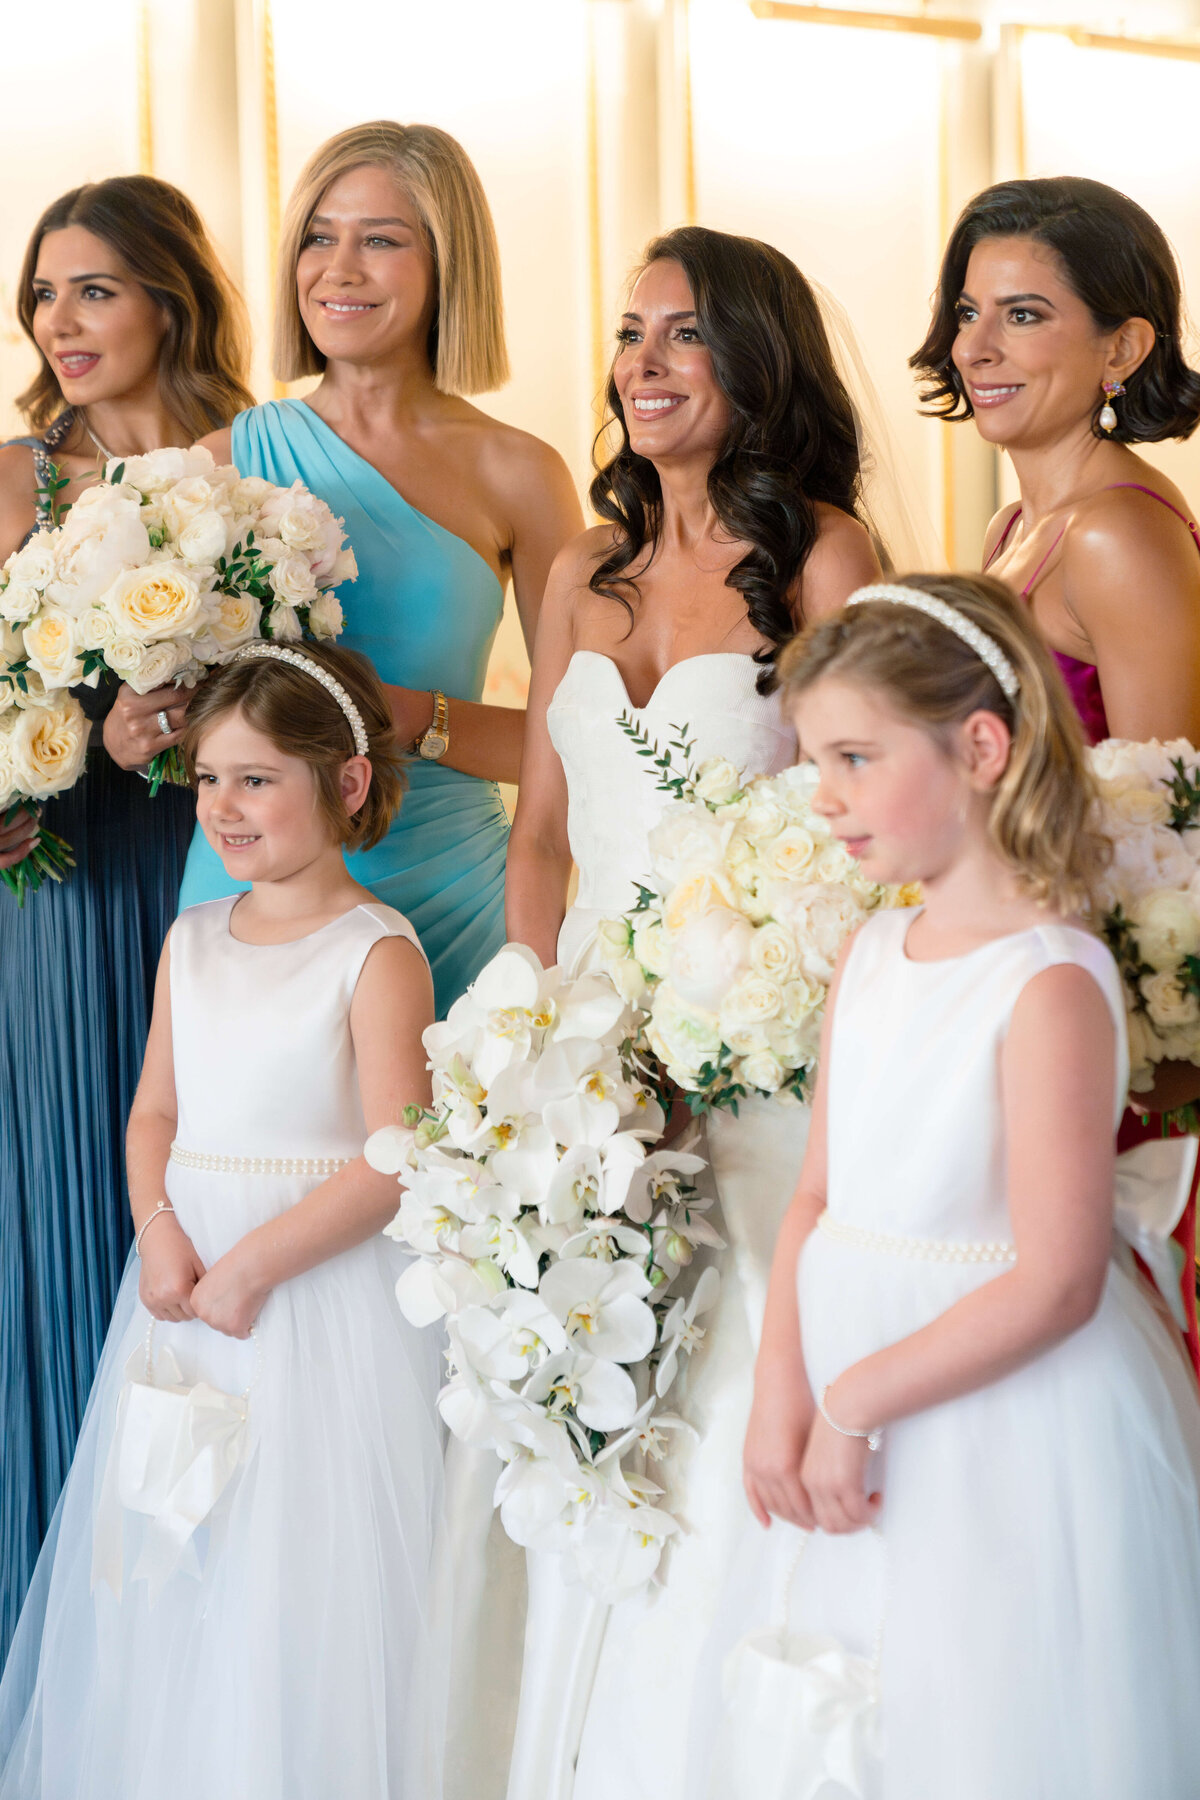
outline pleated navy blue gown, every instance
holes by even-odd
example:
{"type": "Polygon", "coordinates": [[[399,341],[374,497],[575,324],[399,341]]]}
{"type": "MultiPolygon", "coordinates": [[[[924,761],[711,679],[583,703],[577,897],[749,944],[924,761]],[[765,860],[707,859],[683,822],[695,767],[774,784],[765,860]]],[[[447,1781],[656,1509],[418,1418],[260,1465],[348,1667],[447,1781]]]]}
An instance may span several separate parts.
{"type": "MultiPolygon", "coordinates": [[[[116,766],[102,747],[97,723],[85,774],[73,790],[46,803],[43,822],[72,844],[77,864],[61,887],[48,881],[21,908],[0,888],[0,1665],[5,1657],[38,1552],[68,1468],[132,1237],[124,1172],[124,1129],[140,1071],[160,949],[174,915],[196,808],[190,791],[163,787],[152,800],[145,780],[116,766]]],[[[81,695],[90,713],[104,712],[115,694],[115,683],[107,693],[81,695]]]]}

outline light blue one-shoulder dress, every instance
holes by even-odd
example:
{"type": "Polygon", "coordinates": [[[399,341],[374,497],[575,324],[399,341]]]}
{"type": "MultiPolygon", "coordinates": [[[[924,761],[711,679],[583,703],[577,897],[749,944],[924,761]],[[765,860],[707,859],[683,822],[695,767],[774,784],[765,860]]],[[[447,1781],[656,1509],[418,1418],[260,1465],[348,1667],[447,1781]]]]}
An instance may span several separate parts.
{"type": "MultiPolygon", "coordinates": [[[[451,698],[479,701],[503,603],[503,590],[493,570],[470,545],[408,504],[382,474],[355,452],[302,400],[268,401],[238,416],[232,427],[232,457],[240,472],[286,486],[299,479],[341,518],[358,563],[358,580],[339,591],[348,621],[341,643],[368,656],[385,683],[419,689],[441,688],[451,698]]],[[[503,893],[507,822],[496,784],[413,758],[404,805],[386,838],[373,849],[347,858],[353,876],[411,921],[431,962],[439,1018],[503,943],[503,893]]],[[[238,888],[198,830],[187,860],[180,907],[226,895],[238,888]]]]}

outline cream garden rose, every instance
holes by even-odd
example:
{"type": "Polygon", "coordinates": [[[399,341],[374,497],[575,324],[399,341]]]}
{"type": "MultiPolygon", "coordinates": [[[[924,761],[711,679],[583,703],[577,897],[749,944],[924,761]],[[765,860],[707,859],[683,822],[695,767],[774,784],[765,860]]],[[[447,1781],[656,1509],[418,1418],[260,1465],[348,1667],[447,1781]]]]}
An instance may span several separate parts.
{"type": "Polygon", "coordinates": [[[112,615],[118,634],[142,644],[172,637],[193,629],[203,622],[206,610],[200,587],[194,572],[182,563],[164,561],[146,567],[129,570],[120,575],[105,595],[105,604],[112,615]]]}
{"type": "Polygon", "coordinates": [[[65,693],[52,705],[18,710],[10,736],[9,753],[13,778],[22,793],[34,799],[48,797],[72,786],[82,771],[88,740],[88,723],[78,702],[65,693]]]}
{"type": "Polygon", "coordinates": [[[48,689],[69,687],[81,680],[83,672],[79,642],[75,622],[69,614],[53,608],[46,608],[25,629],[23,635],[24,650],[30,666],[41,676],[48,689]]]}
{"type": "Polygon", "coordinates": [[[1184,957],[1196,955],[1200,948],[1200,920],[1187,894],[1170,889],[1160,889],[1139,899],[1130,910],[1129,916],[1139,949],[1144,959],[1157,971],[1174,970],[1184,957]]]}

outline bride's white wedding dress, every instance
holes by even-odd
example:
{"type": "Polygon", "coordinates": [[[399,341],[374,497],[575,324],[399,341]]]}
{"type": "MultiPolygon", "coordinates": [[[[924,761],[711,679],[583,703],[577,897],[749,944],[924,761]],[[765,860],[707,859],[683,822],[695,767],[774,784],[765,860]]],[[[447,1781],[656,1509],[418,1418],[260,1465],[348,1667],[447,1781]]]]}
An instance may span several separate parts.
{"type": "MultiPolygon", "coordinates": [[[[696,1664],[749,1513],[741,1489],[741,1450],[752,1391],[753,1363],[775,1236],[796,1178],[807,1132],[808,1110],[752,1100],[737,1119],[723,1113],[709,1125],[707,1142],[728,1249],[719,1255],[721,1298],[705,1322],[708,1334],[673,1399],[673,1407],[697,1430],[694,1439],[675,1433],[671,1457],[651,1471],[667,1490],[666,1504],[684,1521],[684,1535],[671,1547],[660,1584],[609,1609],[563,1579],[557,1557],[533,1554],[517,1729],[507,1795],[515,1800],[684,1800],[687,1715],[696,1664]]],[[[756,693],[757,664],[746,654],[697,655],[669,668],[645,707],[633,709],[616,663],[602,654],[576,651],[548,710],[548,726],[568,779],[570,843],[579,873],[578,896],[561,929],[558,959],[567,966],[586,958],[598,922],[627,910],[636,900],[635,882],[649,873],[647,836],[666,803],[654,770],[616,723],[624,710],[662,747],[685,726],[696,761],[720,755],[749,773],[776,772],[795,760],[795,739],[776,699],[756,693]]]]}

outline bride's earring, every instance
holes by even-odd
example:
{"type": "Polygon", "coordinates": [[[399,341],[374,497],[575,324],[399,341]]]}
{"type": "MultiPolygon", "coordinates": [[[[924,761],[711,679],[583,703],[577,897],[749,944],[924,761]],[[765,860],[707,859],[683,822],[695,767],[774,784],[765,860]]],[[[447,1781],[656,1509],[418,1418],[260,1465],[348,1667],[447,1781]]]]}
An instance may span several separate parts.
{"type": "Polygon", "coordinates": [[[1105,402],[1098,416],[1098,423],[1103,432],[1110,434],[1114,431],[1118,423],[1117,414],[1112,404],[1112,400],[1126,393],[1125,385],[1118,381],[1105,381],[1101,383],[1105,398],[1105,402]]]}

